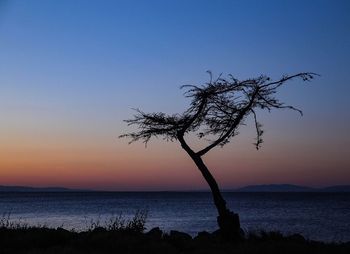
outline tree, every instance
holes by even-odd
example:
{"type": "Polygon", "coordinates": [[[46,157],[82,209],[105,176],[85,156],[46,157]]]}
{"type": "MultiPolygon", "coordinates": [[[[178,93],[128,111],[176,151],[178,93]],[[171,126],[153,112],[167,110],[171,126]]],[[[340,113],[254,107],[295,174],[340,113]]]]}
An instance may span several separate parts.
{"type": "Polygon", "coordinates": [[[264,75],[259,77],[240,81],[230,74],[226,80],[220,76],[214,80],[210,71],[210,81],[202,86],[192,85],[187,85],[180,87],[186,90],[184,95],[192,100],[190,105],[186,111],[181,114],[168,115],[164,113],[146,113],[138,109],[132,119],[124,120],[130,125],[136,125],[139,130],[119,136],[131,138],[130,143],[141,140],[146,144],[153,137],[161,137],[168,141],[178,141],[196,165],[208,184],[211,190],[214,202],[218,212],[217,220],[222,236],[229,238],[236,238],[241,236],[240,222],[238,214],[232,212],[228,209],[215,179],[203,161],[203,156],[216,147],[222,147],[228,143],[232,138],[238,134],[237,130],[244,122],[248,116],[252,116],[256,131],[256,140],[255,145],[258,150],[263,141],[262,138],[263,133],[262,126],[257,119],[257,110],[288,109],[294,110],[302,114],[302,111],[292,106],[286,105],[274,96],[280,87],[284,85],[286,82],[296,78],[300,78],[304,81],[310,81],[317,74],[306,72],[293,75],[286,75],[275,81],[264,75]],[[209,142],[206,147],[198,151],[194,151],[185,139],[185,135],[194,133],[198,139],[209,138],[209,142]]]}

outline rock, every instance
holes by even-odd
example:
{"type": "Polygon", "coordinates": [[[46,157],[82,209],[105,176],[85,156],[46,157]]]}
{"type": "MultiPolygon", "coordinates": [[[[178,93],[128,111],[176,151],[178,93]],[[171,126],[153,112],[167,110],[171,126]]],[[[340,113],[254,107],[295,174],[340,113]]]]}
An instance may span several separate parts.
{"type": "Polygon", "coordinates": [[[162,230],[158,227],[154,227],[156,228],[153,228],[145,234],[148,236],[152,238],[153,239],[161,239],[163,234],[162,230]]]}
{"type": "Polygon", "coordinates": [[[212,239],[213,238],[212,234],[208,233],[210,232],[203,231],[202,232],[198,232],[197,236],[194,239],[202,241],[208,241],[212,239]]]}
{"type": "Polygon", "coordinates": [[[291,240],[298,242],[304,242],[306,241],[304,237],[300,234],[292,234],[294,235],[290,235],[288,238],[291,240]]]}
{"type": "Polygon", "coordinates": [[[221,232],[220,229],[215,230],[212,234],[212,236],[216,237],[220,237],[221,236],[221,232]]]}
{"type": "Polygon", "coordinates": [[[70,231],[61,227],[57,227],[59,228],[56,228],[56,231],[60,233],[70,233],[70,231]]]}
{"type": "Polygon", "coordinates": [[[170,239],[178,241],[188,241],[192,240],[192,238],[189,234],[182,232],[177,231],[175,230],[171,230],[169,236],[170,239]]]}
{"type": "Polygon", "coordinates": [[[221,235],[224,239],[232,241],[233,240],[235,241],[240,240],[245,236],[241,234],[245,232],[241,230],[240,226],[239,215],[229,210],[227,210],[216,218],[220,229],[221,235]]]}
{"type": "Polygon", "coordinates": [[[92,232],[95,233],[104,233],[108,231],[103,227],[97,227],[93,229],[92,232]]]}

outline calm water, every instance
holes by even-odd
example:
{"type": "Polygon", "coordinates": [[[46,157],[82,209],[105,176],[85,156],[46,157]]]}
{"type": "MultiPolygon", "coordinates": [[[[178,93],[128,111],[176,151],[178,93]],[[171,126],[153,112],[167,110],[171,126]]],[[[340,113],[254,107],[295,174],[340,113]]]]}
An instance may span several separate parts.
{"type": "MultiPolygon", "coordinates": [[[[0,215],[10,214],[10,219],[36,225],[43,224],[54,227],[62,226],[69,229],[74,228],[79,230],[86,229],[92,220],[103,222],[115,215],[121,214],[127,218],[132,217],[137,210],[148,210],[147,229],[157,226],[167,231],[173,229],[187,232],[193,235],[201,230],[213,231],[217,228],[216,223],[216,211],[212,201],[210,193],[203,193],[131,192],[92,193],[0,193],[0,215]]],[[[229,207],[240,214],[242,227],[248,230],[253,229],[277,230],[287,233],[300,233],[311,239],[327,241],[350,241],[350,194],[344,193],[224,193],[229,207]]]]}

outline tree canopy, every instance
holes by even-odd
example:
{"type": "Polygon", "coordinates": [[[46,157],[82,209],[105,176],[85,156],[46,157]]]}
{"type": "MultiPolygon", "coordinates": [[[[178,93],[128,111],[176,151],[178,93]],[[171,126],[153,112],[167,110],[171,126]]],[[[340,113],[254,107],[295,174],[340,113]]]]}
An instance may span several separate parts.
{"type": "Polygon", "coordinates": [[[191,100],[189,107],[181,114],[177,114],[169,115],[161,112],[151,113],[146,113],[136,108],[136,113],[133,118],[125,121],[130,125],[137,125],[138,131],[125,134],[119,137],[128,137],[132,139],[129,143],[142,140],[146,145],[152,137],[161,137],[168,141],[172,141],[182,139],[185,134],[193,132],[201,139],[206,137],[209,141],[208,145],[195,153],[200,156],[204,155],[213,148],[217,146],[223,146],[229,142],[231,138],[238,134],[237,130],[239,126],[243,124],[245,120],[248,116],[252,116],[254,121],[256,132],[256,140],[255,145],[258,150],[263,141],[262,138],[263,133],[262,126],[258,121],[257,116],[257,110],[259,109],[271,111],[273,109],[290,109],[298,112],[302,115],[302,111],[292,106],[287,105],[276,98],[275,95],[279,88],[292,79],[300,78],[304,81],[311,81],[317,74],[309,72],[305,72],[292,75],[285,75],[277,80],[272,80],[269,76],[262,75],[256,78],[243,80],[239,80],[231,75],[224,79],[221,75],[214,79],[210,71],[210,81],[202,85],[185,85],[180,88],[185,90],[184,95],[191,100]]]}

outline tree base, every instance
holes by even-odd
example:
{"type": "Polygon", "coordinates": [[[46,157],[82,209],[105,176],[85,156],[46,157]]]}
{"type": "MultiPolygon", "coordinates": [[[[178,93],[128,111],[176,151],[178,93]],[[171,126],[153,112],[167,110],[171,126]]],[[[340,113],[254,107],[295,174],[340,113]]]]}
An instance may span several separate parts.
{"type": "Polygon", "coordinates": [[[244,232],[240,227],[239,215],[229,210],[227,210],[216,218],[220,229],[220,233],[222,237],[226,240],[241,240],[244,236],[244,232]]]}

